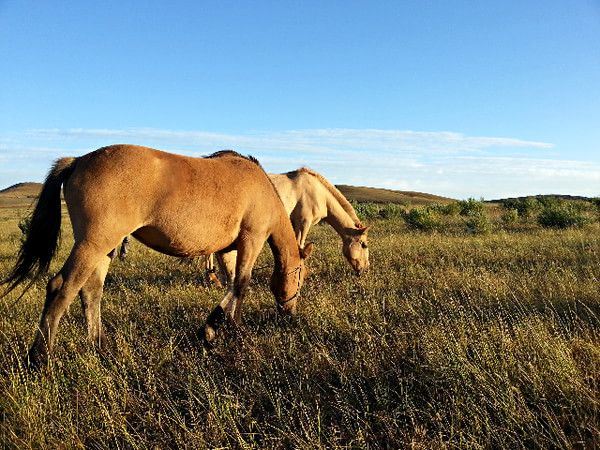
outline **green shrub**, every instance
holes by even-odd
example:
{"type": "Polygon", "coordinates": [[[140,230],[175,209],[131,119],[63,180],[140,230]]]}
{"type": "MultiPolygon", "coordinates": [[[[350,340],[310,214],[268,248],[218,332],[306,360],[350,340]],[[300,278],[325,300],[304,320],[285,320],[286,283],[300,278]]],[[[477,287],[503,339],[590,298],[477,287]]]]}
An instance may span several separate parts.
{"type": "Polygon", "coordinates": [[[459,214],[463,216],[472,216],[479,215],[483,214],[484,210],[484,205],[483,200],[478,201],[472,198],[465,200],[461,200],[457,202],[459,208],[459,214]]]}
{"type": "Polygon", "coordinates": [[[540,204],[542,209],[545,208],[558,206],[564,202],[558,198],[554,196],[540,196],[536,198],[538,203],[540,204]]]}
{"type": "Polygon", "coordinates": [[[559,228],[578,227],[582,226],[590,221],[583,212],[580,207],[572,203],[557,202],[543,208],[538,217],[537,221],[541,226],[551,228],[559,228]]]}
{"type": "Polygon", "coordinates": [[[455,216],[460,214],[461,208],[459,202],[453,202],[445,205],[439,204],[433,204],[429,206],[430,209],[443,215],[451,216],[455,216]]]}
{"type": "Polygon", "coordinates": [[[413,208],[403,214],[404,219],[409,228],[425,231],[430,231],[439,230],[442,226],[442,222],[435,210],[422,207],[420,208],[413,208]]]}
{"type": "Polygon", "coordinates": [[[28,235],[31,225],[32,216],[28,216],[24,218],[18,223],[18,226],[22,233],[21,240],[22,244],[25,240],[27,235],[28,235]]]}
{"type": "Polygon", "coordinates": [[[384,219],[389,219],[398,218],[402,217],[403,209],[400,205],[392,203],[388,203],[384,205],[379,209],[379,216],[384,219]]]}
{"type": "Polygon", "coordinates": [[[358,202],[351,202],[354,208],[357,215],[361,220],[365,220],[374,219],[379,217],[379,212],[380,206],[374,203],[358,202]]]}
{"type": "Polygon", "coordinates": [[[473,234],[488,234],[492,229],[492,225],[489,219],[484,213],[470,215],[465,224],[467,232],[473,234]]]}
{"type": "Polygon", "coordinates": [[[510,208],[512,209],[508,209],[502,216],[501,219],[503,224],[508,225],[512,225],[518,222],[519,218],[518,210],[513,208],[510,208]]]}
{"type": "Polygon", "coordinates": [[[351,202],[352,206],[353,206],[358,217],[362,220],[371,220],[380,218],[385,219],[401,218],[403,213],[403,208],[401,204],[391,203],[380,204],[369,202],[351,202]]]}
{"type": "Polygon", "coordinates": [[[526,198],[516,198],[503,200],[502,203],[503,207],[509,210],[513,209],[517,210],[519,216],[525,219],[532,218],[541,210],[542,206],[541,202],[537,199],[532,197],[526,198]]]}

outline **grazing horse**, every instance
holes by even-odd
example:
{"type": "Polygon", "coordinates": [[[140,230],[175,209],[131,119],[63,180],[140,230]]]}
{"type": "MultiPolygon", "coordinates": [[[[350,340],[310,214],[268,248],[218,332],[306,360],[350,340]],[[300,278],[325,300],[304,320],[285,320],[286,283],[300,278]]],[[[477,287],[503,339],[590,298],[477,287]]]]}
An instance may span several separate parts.
{"type": "MultiPolygon", "coordinates": [[[[301,168],[297,170],[281,174],[268,174],[278,193],[291,220],[299,247],[304,248],[309,229],[323,219],[333,227],[342,240],[342,251],[345,257],[358,276],[369,268],[369,252],[367,240],[368,227],[363,226],[356,214],[352,206],[339,190],[320,174],[308,168],[301,168]]],[[[234,278],[234,271],[236,260],[235,251],[217,255],[222,275],[230,284],[234,278]]],[[[212,266],[212,257],[208,256],[206,266],[210,270],[212,266]]]]}
{"type": "MultiPolygon", "coordinates": [[[[363,226],[352,206],[339,190],[320,174],[308,168],[301,168],[294,171],[281,174],[268,174],[276,189],[292,222],[298,243],[303,249],[310,228],[323,219],[332,226],[342,239],[342,252],[357,275],[363,273],[369,266],[369,252],[367,240],[368,227],[363,226]]],[[[229,283],[232,279],[235,267],[235,252],[218,256],[222,272],[222,277],[227,279],[229,283]]],[[[213,255],[207,255],[205,262],[205,267],[208,279],[220,286],[219,280],[215,275],[215,269],[213,255]]],[[[126,247],[126,241],[122,242],[121,253],[126,247]]]]}
{"type": "Polygon", "coordinates": [[[205,344],[210,345],[220,325],[227,319],[239,323],[244,292],[249,282],[253,266],[266,240],[274,255],[275,266],[271,281],[271,288],[280,312],[293,314],[306,271],[304,263],[313,247],[299,248],[289,218],[271,181],[255,159],[229,151],[218,152],[206,158],[186,157],[144,147],[128,145],[113,145],[76,158],[64,158],[57,161],[47,176],[33,214],[30,228],[19,253],[16,265],[4,282],[9,284],[5,295],[33,274],[34,280],[46,272],[56,251],[60,228],[61,211],[60,194],[62,184],[74,235],[74,245],[66,262],[57,275],[50,280],[39,327],[28,355],[28,363],[33,369],[45,365],[54,344],[60,319],[74,298],[79,292],[87,324],[89,338],[100,347],[104,340],[100,316],[100,300],[112,250],[129,234],[147,246],[168,255],[187,257],[234,249],[238,252],[234,284],[229,287],[225,297],[208,317],[202,333],[205,344]]]}
{"type": "Polygon", "coordinates": [[[339,190],[320,174],[308,168],[301,168],[297,170],[282,174],[269,174],[291,220],[299,244],[302,249],[305,245],[308,233],[312,226],[323,220],[333,227],[342,240],[342,251],[345,257],[358,276],[369,268],[369,253],[367,241],[367,234],[369,227],[363,226],[352,206],[339,190]]]}

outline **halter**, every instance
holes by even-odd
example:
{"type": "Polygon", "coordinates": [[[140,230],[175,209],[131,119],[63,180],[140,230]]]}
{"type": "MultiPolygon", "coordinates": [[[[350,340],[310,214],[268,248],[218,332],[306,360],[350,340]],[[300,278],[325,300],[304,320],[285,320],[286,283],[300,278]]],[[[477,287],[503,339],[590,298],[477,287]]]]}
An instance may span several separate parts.
{"type": "Polygon", "coordinates": [[[282,306],[295,299],[299,296],[300,288],[300,287],[300,286],[301,264],[291,271],[285,274],[286,276],[296,272],[298,272],[298,287],[296,292],[293,296],[288,299],[280,301],[281,300],[277,300],[278,306],[282,306]]]}

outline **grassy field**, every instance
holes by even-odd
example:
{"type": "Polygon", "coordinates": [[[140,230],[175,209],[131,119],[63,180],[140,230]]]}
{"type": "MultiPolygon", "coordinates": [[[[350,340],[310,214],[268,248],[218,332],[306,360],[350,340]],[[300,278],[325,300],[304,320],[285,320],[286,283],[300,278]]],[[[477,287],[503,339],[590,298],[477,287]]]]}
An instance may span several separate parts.
{"type": "MultiPolygon", "coordinates": [[[[244,307],[245,324],[242,330],[226,329],[213,352],[202,351],[195,334],[224,291],[204,285],[198,266],[185,265],[134,243],[128,261],[114,261],[106,285],[102,312],[111,347],[102,355],[88,344],[78,300],[63,320],[54,357],[46,375],[23,374],[20,364],[37,325],[46,285],[40,281],[18,302],[14,293],[0,303],[0,448],[411,448],[595,448],[600,446],[600,229],[597,222],[565,230],[543,229],[537,226],[492,227],[480,235],[458,227],[452,233],[412,231],[401,216],[370,220],[371,272],[356,279],[341,255],[341,242],[328,226],[315,226],[310,237],[317,247],[310,261],[311,274],[303,290],[298,315],[293,321],[277,317],[268,286],[270,255],[265,251],[261,256],[244,307]]],[[[0,275],[12,268],[21,235],[17,225],[25,211],[7,208],[0,211],[0,275]]],[[[58,270],[70,247],[69,229],[63,225],[65,239],[53,270],[58,270]]]]}

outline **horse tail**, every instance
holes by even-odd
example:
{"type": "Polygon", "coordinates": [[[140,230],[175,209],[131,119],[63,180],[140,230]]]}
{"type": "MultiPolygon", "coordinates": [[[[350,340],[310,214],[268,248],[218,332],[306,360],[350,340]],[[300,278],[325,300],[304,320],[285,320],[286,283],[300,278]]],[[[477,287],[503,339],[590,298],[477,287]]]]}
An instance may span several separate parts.
{"type": "Polygon", "coordinates": [[[17,262],[9,275],[0,282],[9,286],[1,296],[5,296],[19,285],[28,277],[33,274],[33,278],[25,289],[23,293],[27,291],[33,283],[48,271],[51,262],[57,251],[60,234],[61,220],[61,186],[73,172],[76,158],[61,158],[55,162],[47,176],[31,217],[28,229],[24,230],[25,238],[18,253],[17,262]]]}

